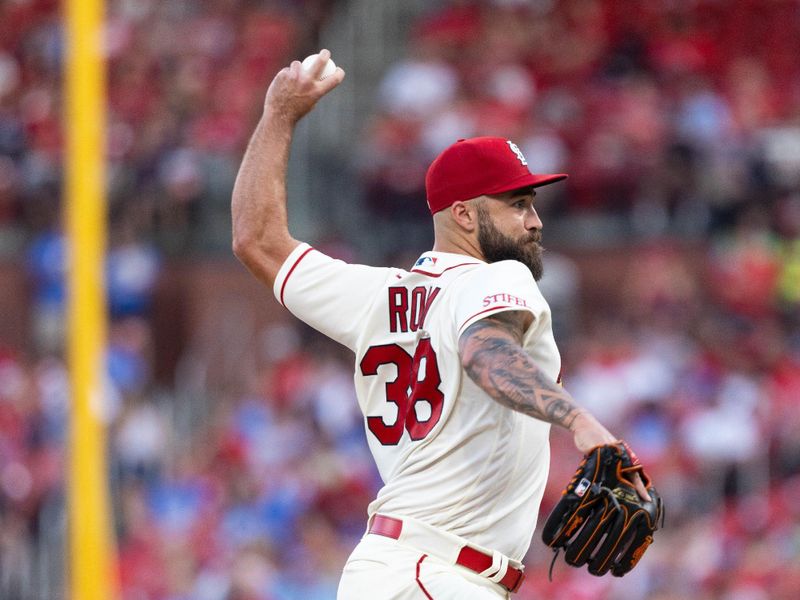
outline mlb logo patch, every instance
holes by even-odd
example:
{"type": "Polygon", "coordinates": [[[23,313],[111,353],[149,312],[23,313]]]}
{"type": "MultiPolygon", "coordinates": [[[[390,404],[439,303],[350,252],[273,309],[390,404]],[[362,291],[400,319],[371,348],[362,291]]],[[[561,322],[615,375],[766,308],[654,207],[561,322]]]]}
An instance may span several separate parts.
{"type": "Polygon", "coordinates": [[[415,264],[415,266],[430,265],[435,265],[437,261],[437,258],[428,256],[421,256],[415,264]]]}
{"type": "Polygon", "coordinates": [[[576,485],[574,492],[578,497],[582,497],[590,487],[591,483],[588,479],[584,478],[576,485]]]}

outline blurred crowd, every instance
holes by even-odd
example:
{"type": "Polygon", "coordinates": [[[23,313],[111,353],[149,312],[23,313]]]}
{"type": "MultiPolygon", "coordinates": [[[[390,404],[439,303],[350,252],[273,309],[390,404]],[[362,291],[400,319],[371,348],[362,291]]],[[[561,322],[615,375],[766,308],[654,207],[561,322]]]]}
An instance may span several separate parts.
{"type": "MultiPolygon", "coordinates": [[[[666,500],[667,524],[634,572],[622,579],[595,578],[557,562],[549,583],[550,554],[536,536],[526,561],[529,578],[517,597],[523,600],[790,600],[800,588],[800,212],[800,5],[796,0],[498,0],[433,2],[410,31],[407,54],[387,67],[353,164],[361,176],[363,207],[396,250],[425,237],[424,172],[432,157],[455,139],[477,134],[514,138],[536,171],[571,173],[568,182],[540,208],[546,225],[575,227],[548,255],[542,289],[553,306],[567,389],[636,449],[666,500]],[[573,251],[598,240],[624,254],[608,267],[603,248],[583,267],[573,251]],[[608,270],[608,288],[594,289],[598,271],[608,270]]],[[[207,389],[209,403],[187,401],[181,386],[156,382],[152,318],[162,265],[195,249],[198,235],[226,223],[230,186],[270,74],[311,45],[333,2],[218,0],[202,2],[109,1],[109,178],[111,234],[107,271],[111,321],[108,354],[109,443],[122,600],[331,600],[346,557],[364,530],[366,507],[380,483],[369,454],[352,384],[352,356],[295,322],[278,320],[242,344],[248,357],[224,385],[207,389]]],[[[35,596],[40,580],[63,568],[46,547],[63,535],[63,486],[69,391],[63,356],[64,244],[59,227],[62,133],[60,125],[62,34],[56,0],[16,0],[0,4],[0,255],[18,258],[31,283],[31,348],[9,347],[0,339],[0,597],[15,600],[63,597],[60,588],[35,596]]],[[[541,514],[553,506],[577,459],[568,436],[554,432],[552,473],[541,514]]],[[[357,257],[342,239],[331,249],[357,257]]]]}
{"type": "Polygon", "coordinates": [[[457,138],[496,134],[516,141],[536,172],[571,173],[559,200],[550,209],[557,215],[619,215],[628,234],[648,237],[666,234],[695,236],[728,226],[745,206],[773,211],[776,218],[796,204],[800,173],[800,10],[795,0],[698,0],[689,2],[617,0],[516,0],[487,2],[453,1],[422,16],[412,29],[408,56],[390,65],[380,85],[378,108],[361,151],[368,206],[377,217],[408,219],[417,206],[416,217],[424,219],[424,173],[432,158],[457,138]]]}
{"type": "MultiPolygon", "coordinates": [[[[264,92],[273,74],[314,43],[333,0],[287,0],[281,1],[213,0],[197,3],[184,0],[109,0],[106,4],[105,52],[108,63],[108,108],[107,137],[109,213],[112,220],[132,224],[137,235],[155,242],[162,251],[175,255],[203,246],[203,238],[228,228],[228,200],[238,163],[262,104],[264,92]]],[[[54,0],[14,0],[0,5],[0,251],[11,252],[31,238],[57,227],[64,143],[61,115],[64,48],[61,2],[54,0]]]]}

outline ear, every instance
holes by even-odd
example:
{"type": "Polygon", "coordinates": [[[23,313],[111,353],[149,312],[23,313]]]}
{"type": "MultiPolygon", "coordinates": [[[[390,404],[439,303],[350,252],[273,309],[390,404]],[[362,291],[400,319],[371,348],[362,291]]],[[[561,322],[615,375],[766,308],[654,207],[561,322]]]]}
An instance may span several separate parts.
{"type": "Polygon", "coordinates": [[[462,229],[467,232],[472,233],[477,229],[478,225],[477,211],[472,202],[456,201],[449,208],[453,221],[462,229]]]}

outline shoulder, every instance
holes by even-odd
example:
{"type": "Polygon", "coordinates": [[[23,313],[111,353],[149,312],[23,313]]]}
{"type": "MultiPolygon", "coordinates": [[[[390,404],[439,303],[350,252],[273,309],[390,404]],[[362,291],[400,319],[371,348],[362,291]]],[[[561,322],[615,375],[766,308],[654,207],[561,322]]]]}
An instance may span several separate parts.
{"type": "Polygon", "coordinates": [[[538,291],[538,287],[530,270],[521,262],[513,260],[505,260],[492,263],[482,263],[463,273],[462,282],[472,289],[518,288],[538,291]]]}
{"type": "Polygon", "coordinates": [[[517,261],[508,260],[488,264],[484,263],[466,275],[460,288],[454,297],[459,332],[463,332],[467,327],[476,321],[497,313],[508,311],[527,311],[537,318],[550,310],[539,289],[530,270],[523,264],[517,261]]]}
{"type": "Polygon", "coordinates": [[[376,267],[355,263],[350,263],[330,256],[306,243],[302,243],[295,248],[280,267],[273,286],[273,290],[277,299],[285,306],[285,295],[291,289],[308,292],[320,291],[329,287],[339,295],[359,294],[373,292],[376,287],[392,280],[400,270],[386,267],[376,267]]]}

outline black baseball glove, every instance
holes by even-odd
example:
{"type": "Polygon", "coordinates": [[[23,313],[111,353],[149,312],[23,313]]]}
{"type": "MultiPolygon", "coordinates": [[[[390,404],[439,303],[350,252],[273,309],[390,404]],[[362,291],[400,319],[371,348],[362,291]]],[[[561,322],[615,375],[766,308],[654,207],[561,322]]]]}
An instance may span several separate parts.
{"type": "Polygon", "coordinates": [[[608,572],[620,577],[632,570],[653,540],[653,535],[660,523],[663,528],[664,509],[662,501],[636,456],[625,442],[596,447],[586,454],[543,527],[542,537],[544,542],[555,550],[554,563],[559,551],[564,549],[566,563],[578,567],[588,563],[588,571],[600,577],[608,572]],[[635,473],[639,474],[652,500],[646,502],[636,492],[632,478],[635,473]]]}

